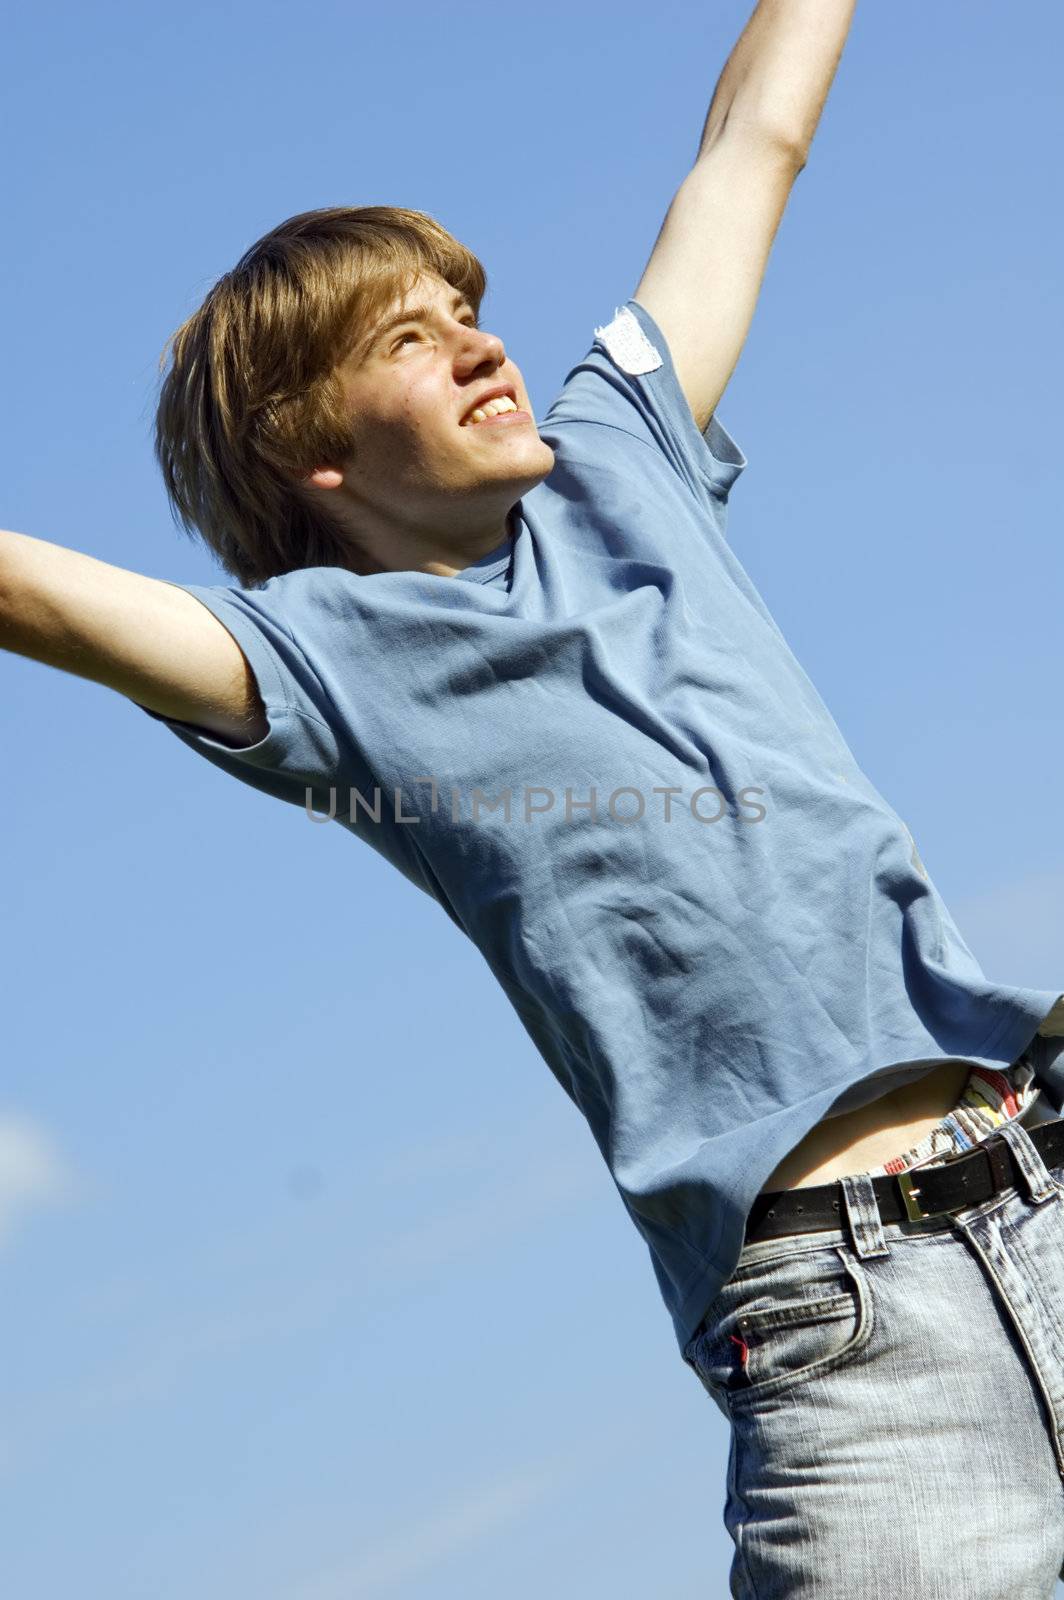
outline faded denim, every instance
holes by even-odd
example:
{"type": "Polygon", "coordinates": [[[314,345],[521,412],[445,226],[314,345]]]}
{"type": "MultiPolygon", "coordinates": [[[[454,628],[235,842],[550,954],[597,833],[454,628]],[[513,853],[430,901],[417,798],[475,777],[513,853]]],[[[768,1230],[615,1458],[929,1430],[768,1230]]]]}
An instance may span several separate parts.
{"type": "Polygon", "coordinates": [[[1022,1183],[949,1217],[883,1224],[868,1173],[839,1179],[847,1227],[750,1243],[682,1355],[732,1426],[724,1521],[734,1544],[729,1593],[741,1600],[984,1600],[1051,1600],[1064,1562],[1064,1190],[1060,1168],[1049,1171],[1021,1121],[1011,1121],[991,1135],[1009,1142],[1023,1174],[1022,1183]]]}

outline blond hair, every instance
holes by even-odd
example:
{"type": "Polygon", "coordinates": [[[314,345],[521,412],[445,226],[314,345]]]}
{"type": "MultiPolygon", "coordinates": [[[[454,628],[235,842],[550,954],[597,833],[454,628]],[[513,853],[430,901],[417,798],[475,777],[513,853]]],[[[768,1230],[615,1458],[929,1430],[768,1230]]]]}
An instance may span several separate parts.
{"type": "Polygon", "coordinates": [[[350,539],[298,489],[299,480],[317,467],[345,463],[351,456],[351,432],[336,367],[375,326],[398,295],[408,293],[420,271],[433,272],[464,295],[478,315],[488,279],[479,260],[433,218],[420,211],[384,206],[326,208],[295,215],[265,235],[215,284],[200,307],[168,340],[159,363],[171,362],[161,384],[155,422],[155,450],[175,519],[189,534],[197,534],[242,586],[254,586],[284,571],[316,565],[354,565],[350,539]]]}

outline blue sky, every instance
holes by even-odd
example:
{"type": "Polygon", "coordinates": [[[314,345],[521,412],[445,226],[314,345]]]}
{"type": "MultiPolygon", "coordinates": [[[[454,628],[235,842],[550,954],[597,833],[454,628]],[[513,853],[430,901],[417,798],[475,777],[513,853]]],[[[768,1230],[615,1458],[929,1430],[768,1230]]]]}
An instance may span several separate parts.
{"type": "MultiPolygon", "coordinates": [[[[352,838],[230,780],[113,692],[19,658],[4,656],[5,1051],[0,1086],[0,1246],[5,1308],[0,1345],[0,1589],[39,1600],[349,1600],[667,1594],[679,1600],[724,1593],[732,1549],[722,1524],[728,1432],[677,1351],[644,1245],[626,1217],[585,1124],[547,1071],[478,953],[434,904],[352,838]]],[[[1064,987],[1061,454],[1060,9],[1044,4],[945,6],[864,0],[812,151],[778,235],[751,335],[718,412],[750,460],[731,501],[729,538],[865,770],[911,827],[923,859],[988,973],[1003,982],[1064,987]]],[[[292,6],[246,0],[147,9],[118,4],[20,8],[3,88],[18,154],[7,170],[3,525],[177,583],[232,581],[172,525],[150,447],[157,358],[167,336],[252,241],[288,214],[326,204],[402,204],[429,211],[479,254],[490,276],[484,316],[523,371],[537,416],[640,277],[670,198],[691,164],[716,77],[749,12],[747,4],[292,6]]]]}

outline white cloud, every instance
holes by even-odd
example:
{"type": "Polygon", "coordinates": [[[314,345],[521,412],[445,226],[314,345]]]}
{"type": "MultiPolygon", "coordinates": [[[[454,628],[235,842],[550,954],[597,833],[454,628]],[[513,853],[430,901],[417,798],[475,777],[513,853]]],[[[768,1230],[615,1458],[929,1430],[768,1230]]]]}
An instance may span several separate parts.
{"type": "Polygon", "coordinates": [[[7,1242],[17,1221],[33,1210],[60,1202],[68,1198],[73,1188],[70,1175],[51,1139],[44,1129],[27,1117],[13,1112],[0,1112],[0,1246],[7,1242]]]}
{"type": "MultiPolygon", "coordinates": [[[[237,1358],[242,1350],[282,1340],[316,1337],[338,1314],[352,1318],[351,1283],[368,1276],[378,1294],[387,1287],[402,1295],[414,1293],[427,1274],[435,1275],[444,1264],[490,1260],[497,1249],[512,1254],[515,1244],[573,1207],[604,1193],[605,1174],[596,1151],[587,1143],[543,1157],[543,1137],[529,1139],[530,1123],[523,1139],[496,1139],[493,1151],[499,1166],[476,1191],[443,1210],[428,1208],[407,1226],[366,1240],[362,1249],[319,1275],[291,1278],[252,1294],[241,1265],[276,1247],[274,1229],[256,1239],[250,1251],[245,1229],[227,1242],[221,1262],[215,1261],[198,1308],[186,1298],[163,1298],[159,1325],[139,1331],[136,1344],[119,1360],[68,1390],[52,1385],[48,1397],[35,1398],[19,1450],[20,1459],[46,1439],[53,1442],[78,1424],[97,1423],[109,1414],[145,1406],[181,1390],[193,1395],[197,1376],[212,1364],[237,1358]]],[[[58,1165],[42,1137],[37,1133],[37,1169],[59,1173],[58,1165]]],[[[34,1164],[24,1158],[33,1148],[28,1123],[20,1121],[21,1147],[27,1172],[34,1164]]],[[[443,1141],[439,1155],[461,1155],[461,1142],[443,1141]]],[[[123,1296],[112,1293],[111,1302],[121,1320],[123,1296]]],[[[16,1126],[15,1119],[0,1119],[0,1130],[16,1126]]],[[[143,1299],[143,1282],[138,1278],[132,1289],[143,1299]]]]}

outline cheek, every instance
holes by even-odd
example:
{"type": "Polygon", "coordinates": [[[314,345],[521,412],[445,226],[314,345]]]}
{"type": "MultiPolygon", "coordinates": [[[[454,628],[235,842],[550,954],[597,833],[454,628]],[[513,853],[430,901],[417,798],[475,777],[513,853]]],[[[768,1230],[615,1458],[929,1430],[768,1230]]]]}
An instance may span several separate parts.
{"type": "Polygon", "coordinates": [[[411,439],[436,440],[450,435],[456,425],[456,409],[454,396],[440,392],[440,386],[426,383],[412,385],[402,396],[397,421],[411,439]]]}
{"type": "Polygon", "coordinates": [[[413,459],[424,453],[432,419],[423,416],[412,406],[402,404],[389,417],[379,419],[365,435],[366,453],[378,461],[390,465],[400,465],[413,459]]]}
{"type": "Polygon", "coordinates": [[[437,411],[411,403],[401,406],[388,424],[377,431],[374,443],[374,459],[381,473],[394,482],[403,481],[410,486],[435,483],[448,474],[451,464],[460,453],[461,441],[454,438],[454,424],[437,411]]]}

